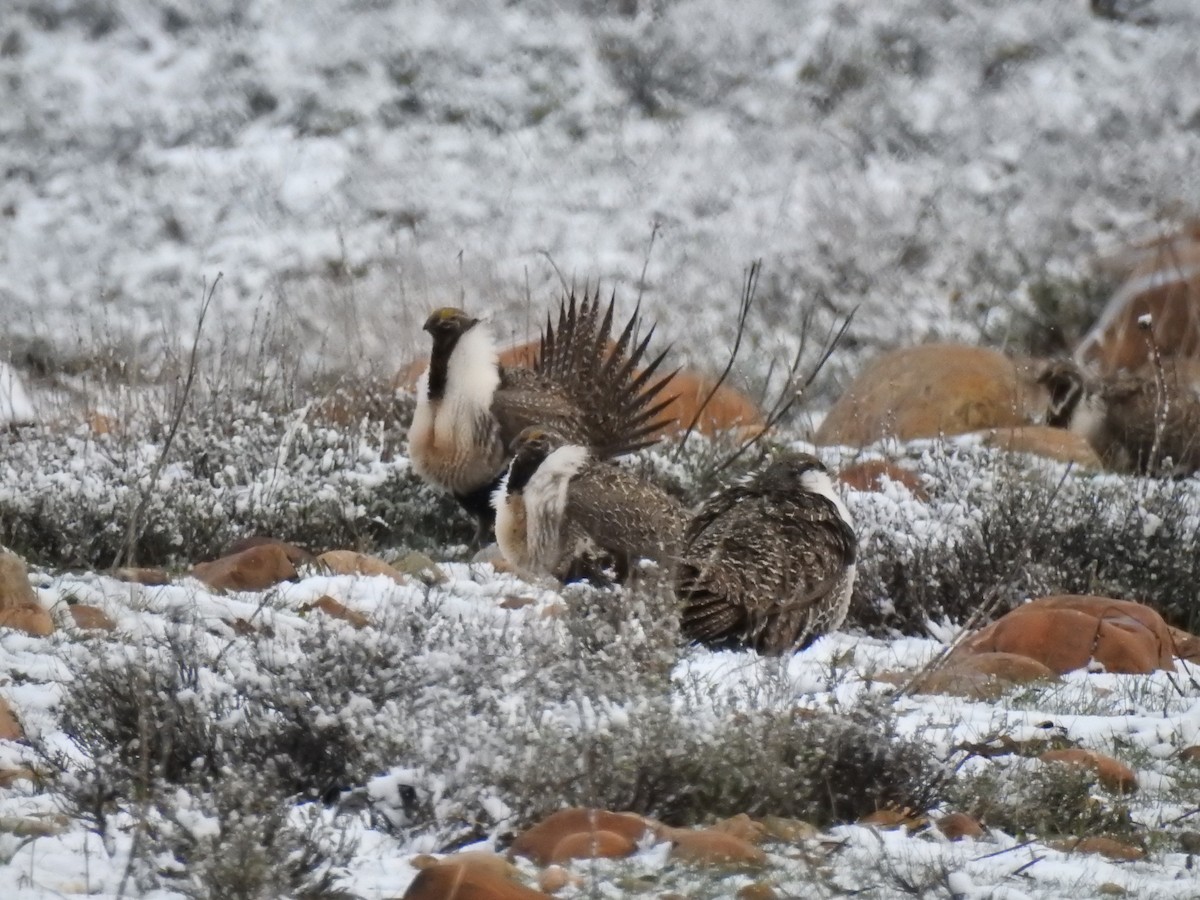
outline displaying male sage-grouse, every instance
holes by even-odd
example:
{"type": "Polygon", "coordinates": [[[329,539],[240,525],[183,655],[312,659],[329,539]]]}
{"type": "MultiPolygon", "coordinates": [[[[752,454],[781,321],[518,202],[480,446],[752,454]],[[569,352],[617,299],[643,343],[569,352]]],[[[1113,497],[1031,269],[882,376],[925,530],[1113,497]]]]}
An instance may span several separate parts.
{"type": "Polygon", "coordinates": [[[496,541],[508,562],[526,576],[552,575],[565,580],[580,574],[596,557],[612,557],[618,581],[627,577],[633,559],[649,558],[669,567],[675,560],[687,517],[684,505],[661,488],[612,463],[595,460],[587,448],[567,441],[564,435],[536,426],[524,429],[513,442],[513,456],[494,496],[496,541]]]}
{"type": "Polygon", "coordinates": [[[802,649],[821,635],[839,627],[847,615],[856,569],[856,538],[849,512],[834,491],[827,470],[816,457],[800,452],[778,456],[767,468],[746,483],[729,487],[708,500],[688,524],[674,583],[681,606],[681,628],[686,638],[717,647],[749,646],[767,655],[802,649]]]}
{"type": "Polygon", "coordinates": [[[1074,361],[1060,360],[1045,364],[1037,379],[1050,393],[1046,424],[1075,431],[1088,441],[1106,465],[1115,470],[1143,474],[1189,474],[1200,469],[1200,399],[1191,388],[1179,382],[1172,370],[1167,369],[1161,378],[1137,374],[1120,374],[1102,378],[1090,377],[1074,361]]]}
{"type": "Polygon", "coordinates": [[[642,340],[634,341],[640,318],[636,309],[614,344],[611,338],[615,296],[601,319],[598,293],[578,303],[573,292],[560,303],[557,328],[548,319],[540,339],[538,358],[531,369],[500,367],[494,338],[487,324],[457,308],[441,308],[430,315],[423,328],[433,337],[429,367],[418,380],[416,409],[409,432],[409,455],[415,472],[425,480],[452,493],[477,520],[476,542],[481,542],[493,520],[492,495],[505,468],[508,445],[523,428],[536,424],[550,426],[600,459],[618,456],[655,443],[665,422],[658,418],[672,399],[661,396],[672,375],[654,379],[666,351],[639,369],[654,329],[650,328],[642,340]]]}

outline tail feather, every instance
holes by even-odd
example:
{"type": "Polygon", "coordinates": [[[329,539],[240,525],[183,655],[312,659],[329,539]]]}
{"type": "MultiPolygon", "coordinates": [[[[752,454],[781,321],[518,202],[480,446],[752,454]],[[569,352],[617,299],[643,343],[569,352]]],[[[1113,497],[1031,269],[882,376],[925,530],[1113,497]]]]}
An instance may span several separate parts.
{"type": "Polygon", "coordinates": [[[728,599],[703,588],[694,588],[687,592],[686,604],[681,611],[681,631],[688,639],[704,643],[717,643],[735,638],[740,632],[745,622],[745,611],[740,607],[730,604],[728,599]]]}
{"type": "Polygon", "coordinates": [[[635,338],[640,324],[640,303],[614,340],[615,290],[602,313],[598,287],[592,294],[584,292],[581,299],[571,290],[561,301],[556,324],[548,317],[539,345],[539,355],[534,367],[540,376],[554,382],[580,411],[581,427],[591,447],[601,456],[617,456],[654,444],[667,423],[659,418],[673,398],[664,398],[663,392],[675,374],[655,378],[667,355],[665,350],[641,368],[655,330],[652,326],[640,339],[635,338]]]}

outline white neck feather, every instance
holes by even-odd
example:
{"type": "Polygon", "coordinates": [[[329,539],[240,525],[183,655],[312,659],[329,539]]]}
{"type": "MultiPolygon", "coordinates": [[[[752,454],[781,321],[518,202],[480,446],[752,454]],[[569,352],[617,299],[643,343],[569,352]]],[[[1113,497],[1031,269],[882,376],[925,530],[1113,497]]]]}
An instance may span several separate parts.
{"type": "Polygon", "coordinates": [[[1071,413],[1068,430],[1080,435],[1090,442],[1099,434],[1103,426],[1105,415],[1104,405],[1100,398],[1094,395],[1085,393],[1071,413]]]}
{"type": "Polygon", "coordinates": [[[578,445],[567,445],[557,449],[548,455],[528,482],[525,489],[529,549],[534,565],[543,571],[550,571],[555,567],[562,553],[563,523],[570,480],[589,462],[590,454],[586,448],[578,445]]]}
{"type": "Polygon", "coordinates": [[[801,473],[801,484],[807,491],[824,497],[833,503],[840,516],[849,526],[853,527],[853,519],[848,509],[838,495],[829,476],[824,472],[817,469],[811,469],[801,473]]]}

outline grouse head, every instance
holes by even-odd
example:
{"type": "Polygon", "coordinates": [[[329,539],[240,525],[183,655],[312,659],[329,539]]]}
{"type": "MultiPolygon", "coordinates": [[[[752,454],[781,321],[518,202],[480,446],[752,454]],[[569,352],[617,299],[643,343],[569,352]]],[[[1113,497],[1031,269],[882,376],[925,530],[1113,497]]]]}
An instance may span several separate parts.
{"type": "Polygon", "coordinates": [[[1086,381],[1084,374],[1077,364],[1069,360],[1054,360],[1044,365],[1037,378],[1037,383],[1045,387],[1049,395],[1046,424],[1054,427],[1069,428],[1072,419],[1085,393],[1086,381]]]}

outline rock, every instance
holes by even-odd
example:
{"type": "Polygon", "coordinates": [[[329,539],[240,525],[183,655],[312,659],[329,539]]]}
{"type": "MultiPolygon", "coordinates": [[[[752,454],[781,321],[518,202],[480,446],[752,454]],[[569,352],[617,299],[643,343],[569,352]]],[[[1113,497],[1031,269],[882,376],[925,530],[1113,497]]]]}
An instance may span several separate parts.
{"type": "Polygon", "coordinates": [[[670,855],[672,859],[703,865],[743,864],[755,866],[765,864],[767,860],[766,854],[748,841],[729,833],[712,829],[670,829],[663,834],[672,844],[670,855]]]}
{"type": "Polygon", "coordinates": [[[403,896],[402,900],[534,900],[548,896],[509,879],[459,865],[434,865],[419,872],[403,896]]]}
{"type": "Polygon", "coordinates": [[[571,832],[556,842],[550,858],[551,863],[562,863],[575,859],[622,858],[633,854],[637,849],[636,843],[625,835],[605,830],[571,832]]]}
{"type": "Polygon", "coordinates": [[[673,396],[660,418],[670,423],[665,430],[667,434],[684,432],[695,421],[694,433],[711,436],[735,431],[745,439],[765,429],[766,417],[760,406],[742,392],[726,383],[714,388],[715,381],[689,369],[679,369],[664,392],[673,396]]]}
{"type": "Polygon", "coordinates": [[[224,551],[223,556],[230,556],[251,548],[267,546],[277,546],[283,549],[289,560],[296,566],[312,563],[315,558],[311,552],[295,544],[283,541],[272,537],[255,535],[242,538],[234,542],[224,551]]]}
{"type": "Polygon", "coordinates": [[[1080,342],[1074,355],[1079,361],[1097,369],[1103,374],[1137,370],[1149,363],[1151,342],[1163,359],[1185,361],[1200,356],[1199,298],[1200,294],[1200,230],[1193,222],[1174,232],[1126,249],[1122,255],[1125,281],[1109,300],[1096,323],[1080,342]],[[1150,329],[1143,328],[1141,321],[1148,314],[1150,329]]]}
{"type": "Polygon", "coordinates": [[[135,583],[147,586],[158,586],[171,584],[171,577],[166,570],[159,568],[137,567],[124,567],[111,570],[109,574],[114,578],[124,582],[135,583]]]}
{"type": "Polygon", "coordinates": [[[1004,652],[1025,656],[1040,662],[1054,672],[1062,673],[1086,667],[1093,658],[1109,672],[1136,674],[1173,668],[1172,639],[1165,623],[1155,610],[1136,602],[1084,595],[1058,595],[1034,600],[1010,612],[964,641],[958,652],[964,654],[1004,652]]]}
{"type": "Polygon", "coordinates": [[[55,625],[48,611],[42,607],[29,580],[25,562],[15,555],[7,552],[0,552],[0,627],[9,628],[35,636],[44,637],[54,632],[55,625]]]}
{"type": "Polygon", "coordinates": [[[1178,628],[1168,626],[1172,641],[1173,652],[1176,657],[1193,663],[1200,664],[1200,637],[1178,628]]]}
{"type": "Polygon", "coordinates": [[[872,825],[885,830],[890,830],[903,827],[910,831],[925,827],[929,822],[924,816],[914,815],[910,811],[890,809],[879,809],[860,818],[857,824],[866,825],[872,825]]]}
{"type": "Polygon", "coordinates": [[[538,888],[549,895],[569,887],[581,887],[585,881],[581,876],[577,875],[558,865],[551,865],[542,871],[538,877],[538,888]]]}
{"type": "Polygon", "coordinates": [[[1189,762],[1200,762],[1200,745],[1193,745],[1179,751],[1178,755],[1180,759],[1189,762]]]}
{"type": "Polygon", "coordinates": [[[834,405],[817,430],[813,442],[819,445],[865,446],[887,437],[903,441],[957,434],[991,428],[1015,427],[1031,423],[1045,408],[1045,394],[1035,386],[1033,373],[996,350],[963,345],[932,344],[891,351],[877,358],[864,369],[834,405]]]}
{"type": "Polygon", "coordinates": [[[286,550],[278,543],[268,543],[248,548],[235,554],[212,561],[199,563],[193,566],[191,574],[213,590],[248,591],[263,591],[283,581],[297,578],[297,571],[286,550]]]}
{"type": "Polygon", "coordinates": [[[407,584],[409,579],[391,565],[376,557],[348,550],[331,550],[317,556],[317,561],[325,565],[332,573],[342,575],[386,576],[398,584],[407,584]]]}
{"type": "Polygon", "coordinates": [[[1147,852],[1144,848],[1103,836],[1090,836],[1049,842],[1049,846],[1060,851],[1070,853],[1076,852],[1102,855],[1110,859],[1125,861],[1135,861],[1145,858],[1147,852]]]}
{"type": "Polygon", "coordinates": [[[622,836],[634,845],[649,833],[655,831],[656,824],[634,813],[615,813],[600,809],[576,808],[567,808],[554,813],[535,825],[525,830],[515,838],[509,850],[511,854],[523,856],[542,866],[550,864],[558,843],[565,835],[605,831],[622,836]]]}
{"type": "Polygon", "coordinates": [[[955,812],[944,816],[937,820],[937,828],[949,841],[957,841],[967,837],[974,839],[980,839],[986,835],[979,822],[972,817],[962,812],[955,812]]]}
{"type": "Polygon", "coordinates": [[[461,866],[478,873],[495,876],[519,882],[521,875],[520,871],[503,856],[488,850],[465,850],[440,858],[426,854],[413,858],[409,863],[415,868],[423,870],[434,866],[461,866]]]}
{"type": "Polygon", "coordinates": [[[983,432],[983,445],[1007,452],[1028,454],[1067,463],[1073,463],[1084,468],[1100,471],[1105,467],[1094,449],[1082,435],[1065,429],[1041,425],[1027,425],[1018,427],[991,429],[983,432]]]}
{"type": "Polygon", "coordinates": [[[413,552],[408,554],[393,565],[401,574],[415,577],[427,584],[443,584],[449,581],[448,577],[432,559],[424,554],[413,552]]]}
{"type": "Polygon", "coordinates": [[[879,681],[900,686],[910,683],[913,693],[964,697],[977,700],[995,700],[1015,685],[1042,680],[1055,680],[1059,677],[1045,665],[1031,658],[1009,653],[972,653],[956,652],[942,666],[917,676],[910,672],[890,672],[878,673],[874,676],[879,681]]]}
{"type": "Polygon", "coordinates": [[[104,611],[96,607],[82,604],[68,605],[68,611],[76,626],[83,630],[113,631],[117,626],[111,619],[104,611]]]}
{"type": "Polygon", "coordinates": [[[742,813],[717,822],[707,830],[728,834],[751,843],[761,843],[767,835],[767,830],[764,824],[751,818],[748,814],[742,813]]]}
{"type": "Polygon", "coordinates": [[[883,492],[885,483],[889,481],[902,485],[919,500],[928,501],[929,497],[919,477],[916,473],[893,462],[882,460],[868,460],[847,466],[838,472],[837,478],[841,483],[854,490],[862,492],[883,492]]]}
{"type": "Polygon", "coordinates": [[[797,843],[816,838],[820,833],[819,829],[810,823],[802,820],[772,816],[766,816],[761,820],[768,836],[777,840],[790,843],[797,843]]]}
{"type": "Polygon", "coordinates": [[[1136,774],[1129,767],[1111,757],[1092,751],[1076,748],[1046,751],[1037,758],[1044,762],[1055,762],[1085,767],[1095,773],[1101,784],[1111,791],[1122,793],[1132,793],[1138,789],[1136,774]]]}
{"type": "Polygon", "coordinates": [[[28,838],[51,837],[62,833],[68,829],[71,821],[65,816],[59,815],[36,817],[0,816],[0,833],[28,838]]]}
{"type": "Polygon", "coordinates": [[[1111,882],[1104,882],[1097,887],[1097,893],[1102,896],[1111,897],[1123,897],[1127,895],[1126,889],[1117,883],[1111,882]]]}
{"type": "Polygon", "coordinates": [[[364,628],[369,624],[369,620],[364,614],[350,609],[329,595],[324,595],[312,603],[301,605],[300,611],[306,613],[314,609],[319,610],[332,618],[346,621],[358,629],[364,628]]]}
{"type": "Polygon", "coordinates": [[[15,717],[8,702],[0,696],[0,740],[16,741],[22,739],[23,731],[15,717]]]}
{"type": "Polygon", "coordinates": [[[1200,854],[1200,832],[1194,831],[1185,831],[1180,833],[1179,838],[1180,847],[1183,852],[1191,854],[1200,854]]]}
{"type": "Polygon", "coordinates": [[[85,414],[84,421],[92,433],[98,436],[121,433],[123,429],[118,419],[95,410],[91,410],[85,414]]]}
{"type": "MultiPolygon", "coordinates": [[[[39,779],[38,775],[31,769],[22,767],[22,768],[11,768],[0,769],[0,788],[10,788],[15,782],[23,780],[37,783],[39,779]]],[[[0,724],[0,728],[4,727],[0,724]]]]}

